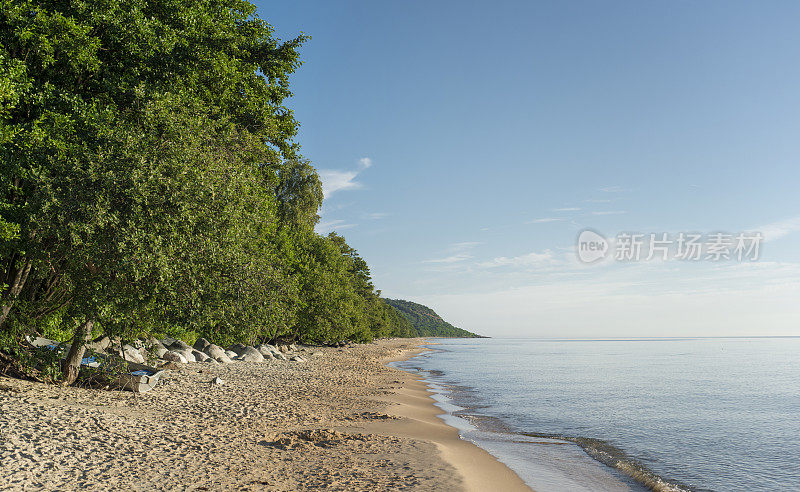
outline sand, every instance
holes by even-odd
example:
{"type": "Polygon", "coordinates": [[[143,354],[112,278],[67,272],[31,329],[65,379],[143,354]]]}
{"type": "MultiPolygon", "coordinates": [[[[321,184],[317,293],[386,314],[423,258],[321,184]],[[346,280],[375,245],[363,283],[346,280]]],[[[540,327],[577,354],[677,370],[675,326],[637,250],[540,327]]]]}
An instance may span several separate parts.
{"type": "Polygon", "coordinates": [[[441,413],[417,376],[384,365],[388,361],[417,352],[421,340],[388,340],[349,348],[315,348],[308,351],[309,362],[236,363],[228,365],[187,364],[168,374],[155,390],[147,394],[60,387],[0,378],[0,490],[112,490],[305,490],[323,488],[330,490],[529,490],[512,471],[483,450],[459,438],[458,432],[436,417],[441,413]],[[218,376],[225,384],[210,383],[218,376]]]}

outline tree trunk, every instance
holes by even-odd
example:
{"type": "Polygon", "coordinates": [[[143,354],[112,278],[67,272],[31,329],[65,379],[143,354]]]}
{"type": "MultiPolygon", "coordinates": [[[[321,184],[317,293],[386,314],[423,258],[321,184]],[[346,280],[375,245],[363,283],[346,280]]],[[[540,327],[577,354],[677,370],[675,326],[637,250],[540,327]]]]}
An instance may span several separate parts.
{"type": "Polygon", "coordinates": [[[92,319],[77,328],[74,335],[72,345],[67,357],[63,362],[62,366],[63,380],[62,384],[66,386],[73,384],[79,375],[81,361],[85,352],[86,342],[91,341],[91,333],[94,322],[92,319]]]}
{"type": "Polygon", "coordinates": [[[0,328],[4,324],[19,294],[25,285],[32,266],[31,262],[23,260],[23,263],[21,267],[17,272],[14,280],[3,302],[2,308],[0,310],[0,328]]]}

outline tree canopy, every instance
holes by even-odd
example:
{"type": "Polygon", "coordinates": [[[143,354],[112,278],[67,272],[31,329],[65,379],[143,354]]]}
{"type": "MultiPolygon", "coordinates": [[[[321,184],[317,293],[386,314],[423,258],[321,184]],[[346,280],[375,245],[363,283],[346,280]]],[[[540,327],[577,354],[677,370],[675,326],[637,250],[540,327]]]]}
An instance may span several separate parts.
{"type": "Polygon", "coordinates": [[[0,280],[2,287],[0,330],[6,346],[26,333],[55,330],[80,342],[101,331],[127,337],[149,333],[202,335],[221,343],[282,338],[304,341],[333,342],[346,339],[364,341],[380,336],[412,334],[408,325],[379,299],[365,261],[338,235],[321,236],[313,232],[322,198],[321,183],[311,163],[303,158],[295,138],[299,124],[284,101],[291,96],[289,78],[299,65],[304,34],[284,42],[275,37],[273,28],[255,15],[255,6],[242,0],[187,2],[170,0],[82,1],[0,0],[0,280]]]}

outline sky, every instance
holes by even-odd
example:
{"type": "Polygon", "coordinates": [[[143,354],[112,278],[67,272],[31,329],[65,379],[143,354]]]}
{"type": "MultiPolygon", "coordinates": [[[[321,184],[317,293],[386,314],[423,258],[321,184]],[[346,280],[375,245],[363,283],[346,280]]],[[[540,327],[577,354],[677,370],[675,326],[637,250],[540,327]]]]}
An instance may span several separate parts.
{"type": "Polygon", "coordinates": [[[305,32],[313,38],[302,47],[303,64],[291,79],[294,96],[287,103],[301,124],[297,140],[323,179],[325,198],[317,231],[341,233],[370,264],[375,284],[385,296],[426,303],[454,325],[486,335],[504,337],[648,337],[800,335],[800,39],[798,2],[680,1],[494,1],[378,2],[368,1],[256,2],[259,16],[273,25],[284,41],[305,32]],[[621,234],[667,234],[670,241],[683,232],[701,233],[706,241],[715,233],[760,235],[758,258],[685,261],[674,259],[616,261],[621,234]],[[579,261],[575,241],[587,227],[608,240],[608,257],[591,265],[579,261]]]}

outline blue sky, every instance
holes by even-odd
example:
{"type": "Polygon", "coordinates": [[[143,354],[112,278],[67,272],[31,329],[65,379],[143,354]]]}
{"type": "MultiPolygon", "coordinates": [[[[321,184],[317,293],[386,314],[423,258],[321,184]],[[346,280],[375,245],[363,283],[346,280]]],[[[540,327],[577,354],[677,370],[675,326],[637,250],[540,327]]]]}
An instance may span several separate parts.
{"type": "Polygon", "coordinates": [[[297,1],[255,5],[283,40],[303,32],[313,37],[302,49],[304,64],[291,81],[295,95],[289,103],[302,125],[297,139],[324,179],[326,194],[319,231],[340,231],[371,265],[375,282],[385,295],[424,302],[458,326],[495,336],[578,336],[800,335],[800,37],[800,2],[541,2],[297,1]],[[620,232],[763,231],[765,238],[758,262],[610,262],[589,266],[577,263],[574,247],[578,232],[587,226],[611,238],[620,232]]]}

